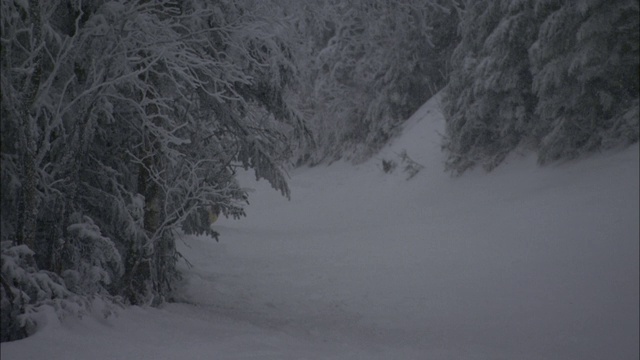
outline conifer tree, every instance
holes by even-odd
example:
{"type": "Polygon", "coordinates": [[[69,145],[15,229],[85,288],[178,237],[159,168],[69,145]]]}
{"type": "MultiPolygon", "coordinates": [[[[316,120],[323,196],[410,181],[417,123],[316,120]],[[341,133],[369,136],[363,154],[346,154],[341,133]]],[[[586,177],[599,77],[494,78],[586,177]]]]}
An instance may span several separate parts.
{"type": "Polygon", "coordinates": [[[532,70],[534,74],[533,89],[538,99],[535,111],[540,119],[535,133],[540,137],[539,161],[545,162],[563,158],[573,158],[583,153],[639,141],[638,99],[640,90],[639,64],[640,22],[639,3],[635,0],[622,0],[606,1],[595,1],[558,2],[538,1],[536,8],[537,16],[544,20],[540,27],[538,38],[531,50],[532,70]]]}
{"type": "Polygon", "coordinates": [[[638,141],[639,55],[639,5],[635,0],[565,2],[544,0],[502,1],[488,1],[466,2],[460,26],[462,40],[452,56],[452,72],[444,99],[447,132],[444,147],[448,153],[447,169],[459,174],[477,163],[489,170],[498,165],[510,151],[522,145],[538,151],[539,162],[575,157],[585,153],[638,141]]]}
{"type": "Polygon", "coordinates": [[[528,49],[535,40],[537,30],[532,1],[487,1],[473,1],[464,11],[460,26],[462,40],[455,50],[452,59],[452,71],[444,99],[444,110],[447,117],[447,138],[444,146],[449,154],[447,169],[459,173],[476,164],[481,164],[487,171],[501,163],[505,156],[529,136],[534,120],[533,111],[535,99],[531,91],[531,78],[528,49]]]}

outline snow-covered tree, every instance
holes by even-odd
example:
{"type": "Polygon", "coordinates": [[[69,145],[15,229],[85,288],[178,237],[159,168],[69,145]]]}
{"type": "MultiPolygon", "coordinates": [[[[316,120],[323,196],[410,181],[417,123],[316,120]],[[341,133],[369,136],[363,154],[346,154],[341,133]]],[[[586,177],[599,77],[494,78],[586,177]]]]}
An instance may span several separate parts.
{"type": "Polygon", "coordinates": [[[455,172],[461,172],[476,164],[481,164],[487,171],[498,165],[508,153],[529,136],[534,119],[533,112],[535,100],[531,90],[531,78],[528,49],[535,40],[537,29],[532,1],[499,1],[488,0],[469,2],[463,13],[460,28],[462,39],[452,56],[452,71],[443,102],[447,121],[447,136],[444,147],[448,152],[447,168],[455,172]]]}
{"type": "Polygon", "coordinates": [[[639,111],[640,75],[638,71],[640,64],[640,21],[639,2],[635,0],[600,0],[565,2],[541,0],[536,3],[536,14],[543,19],[537,40],[530,50],[533,75],[533,89],[538,98],[536,113],[540,118],[536,131],[540,138],[540,162],[546,162],[560,158],[575,157],[583,153],[639,141],[639,111]]]}
{"type": "Polygon", "coordinates": [[[454,52],[452,64],[453,69],[444,99],[447,122],[447,136],[444,147],[448,153],[447,168],[457,174],[476,164],[482,164],[487,171],[498,165],[510,151],[519,146],[526,146],[537,150],[540,162],[575,157],[586,152],[638,141],[639,53],[639,6],[637,0],[597,1],[573,1],[541,0],[499,1],[488,0],[468,2],[463,7],[460,29],[462,40],[454,52]]]}
{"type": "Polygon", "coordinates": [[[298,96],[314,134],[314,147],[306,148],[299,156],[312,163],[344,157],[359,161],[371,155],[396,133],[404,120],[443,85],[447,70],[448,52],[455,41],[456,15],[451,2],[447,1],[353,1],[327,0],[297,5],[292,11],[301,39],[296,54],[303,82],[298,96]]]}
{"type": "Polygon", "coordinates": [[[157,303],[169,297],[176,277],[174,236],[181,228],[188,232],[212,232],[208,223],[198,222],[198,214],[214,207],[231,216],[243,216],[242,204],[248,196],[235,182],[236,167],[250,168],[288,197],[289,191],[281,164],[290,154],[290,137],[305,131],[302,121],[284,99],[292,73],[288,45],[279,38],[277,19],[262,16],[269,5],[259,1],[146,1],[42,2],[2,1],[1,113],[2,117],[2,247],[24,246],[24,251],[3,252],[3,305],[11,306],[14,315],[47,299],[31,297],[27,304],[4,300],[33,282],[18,282],[12,273],[35,274],[41,271],[77,296],[120,295],[132,303],[157,303]],[[12,271],[26,262],[9,260],[31,251],[34,271],[12,271]]]}

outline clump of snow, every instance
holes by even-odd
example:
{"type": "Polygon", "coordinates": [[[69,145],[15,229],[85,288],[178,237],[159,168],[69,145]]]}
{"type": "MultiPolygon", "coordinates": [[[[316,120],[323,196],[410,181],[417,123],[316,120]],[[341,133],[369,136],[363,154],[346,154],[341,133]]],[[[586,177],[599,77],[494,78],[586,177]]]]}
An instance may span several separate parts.
{"type": "Polygon", "coordinates": [[[638,359],[639,293],[639,163],[638,146],[539,168],[532,154],[513,154],[491,174],[477,169],[455,179],[444,173],[440,143],[444,122],[436,98],[429,101],[405,124],[404,132],[371,161],[354,167],[345,163],[293,170],[291,176],[292,201],[288,201],[263,182],[255,182],[248,173],[242,176],[241,185],[254,188],[246,219],[221,219],[213,226],[221,235],[219,244],[206,236],[184,236],[180,250],[194,267],[182,266],[185,278],[179,302],[156,309],[135,307],[122,311],[117,318],[88,317],[82,320],[66,320],[56,327],[47,327],[30,338],[1,345],[2,359],[44,358],[55,359],[556,359],[638,359]],[[386,174],[380,167],[382,161],[404,152],[425,168],[409,180],[401,173],[386,174]]]}

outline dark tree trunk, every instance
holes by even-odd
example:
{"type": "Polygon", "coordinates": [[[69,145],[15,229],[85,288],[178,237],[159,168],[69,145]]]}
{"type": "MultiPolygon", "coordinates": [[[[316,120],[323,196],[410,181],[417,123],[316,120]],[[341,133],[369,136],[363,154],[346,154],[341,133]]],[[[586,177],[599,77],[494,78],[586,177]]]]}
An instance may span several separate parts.
{"type": "Polygon", "coordinates": [[[31,249],[35,251],[35,242],[37,218],[38,213],[37,204],[37,193],[35,160],[36,144],[32,128],[32,107],[35,102],[39,89],[42,73],[42,51],[38,49],[42,38],[41,31],[42,26],[40,13],[41,9],[39,1],[35,0],[29,0],[29,14],[33,25],[31,39],[31,49],[38,52],[34,58],[33,71],[26,84],[25,94],[21,105],[22,128],[20,132],[20,141],[23,148],[22,160],[23,164],[23,172],[21,200],[22,209],[20,227],[18,230],[18,242],[26,245],[31,249]]]}

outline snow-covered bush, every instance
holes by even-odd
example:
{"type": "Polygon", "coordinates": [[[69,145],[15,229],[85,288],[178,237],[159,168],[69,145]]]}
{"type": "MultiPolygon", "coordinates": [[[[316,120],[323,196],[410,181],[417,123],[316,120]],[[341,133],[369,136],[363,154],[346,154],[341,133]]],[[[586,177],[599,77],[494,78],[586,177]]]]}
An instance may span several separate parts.
{"type": "Polygon", "coordinates": [[[79,304],[69,300],[72,295],[66,288],[63,280],[56,274],[48,271],[38,270],[33,256],[34,252],[24,245],[14,246],[8,241],[4,241],[0,243],[1,251],[1,279],[2,283],[0,303],[2,322],[0,341],[6,341],[18,339],[32,334],[36,330],[37,324],[34,317],[40,306],[53,306],[61,315],[66,310],[72,309],[77,312],[79,304]]]}
{"type": "Polygon", "coordinates": [[[61,275],[65,280],[68,289],[77,294],[93,294],[102,292],[122,276],[124,269],[122,258],[114,242],[109,238],[102,235],[100,229],[89,216],[83,216],[77,212],[70,216],[71,224],[68,228],[69,237],[63,241],[70,243],[61,245],[64,250],[63,258],[70,266],[62,271],[61,275]]]}
{"type": "Polygon", "coordinates": [[[406,150],[404,150],[398,154],[397,153],[398,161],[391,159],[392,160],[382,159],[381,163],[382,169],[385,173],[393,173],[400,164],[402,170],[407,176],[406,180],[409,180],[418,174],[422,170],[424,169],[424,165],[421,164],[412,159],[408,154],[406,150]]]}
{"type": "MultiPolygon", "coordinates": [[[[0,292],[0,316],[1,324],[0,341],[7,341],[16,340],[33,334],[42,324],[55,319],[47,318],[51,316],[61,319],[67,316],[82,316],[88,314],[93,314],[97,316],[108,317],[116,313],[121,304],[121,299],[104,294],[89,294],[85,292],[91,287],[84,287],[79,285],[90,281],[88,278],[93,276],[92,286],[95,287],[95,281],[104,280],[103,270],[99,267],[73,269],[63,273],[63,278],[53,271],[39,270],[34,257],[35,253],[25,245],[13,245],[11,241],[1,241],[0,246],[1,269],[0,276],[1,283],[0,292]],[[68,280],[77,282],[77,285],[69,284],[68,280]]],[[[89,226],[88,231],[92,231],[89,226]]]]}

